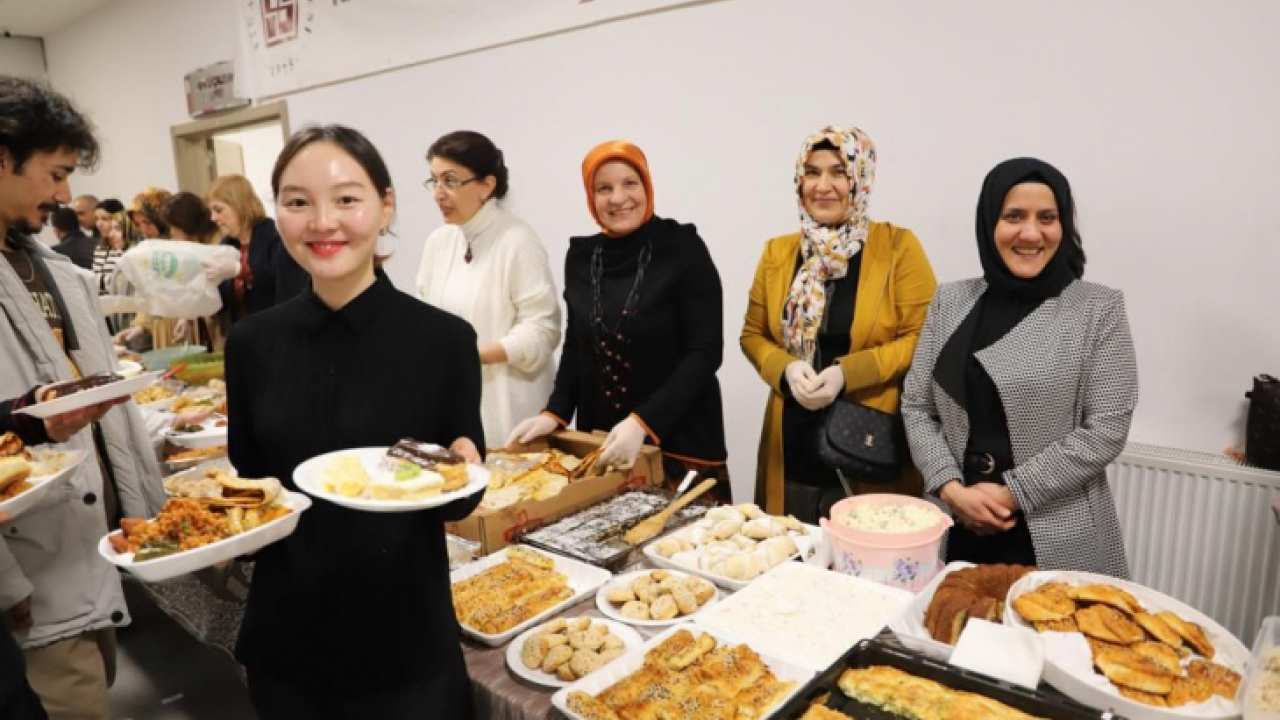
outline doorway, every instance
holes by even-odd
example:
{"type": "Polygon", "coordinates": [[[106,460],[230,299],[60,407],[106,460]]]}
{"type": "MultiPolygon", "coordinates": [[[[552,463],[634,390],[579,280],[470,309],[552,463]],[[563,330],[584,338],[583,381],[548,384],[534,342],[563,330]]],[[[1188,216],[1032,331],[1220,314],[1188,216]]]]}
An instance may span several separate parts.
{"type": "Polygon", "coordinates": [[[275,209],[270,187],[270,174],[276,159],[290,133],[286,106],[283,101],[237,111],[172,127],[171,132],[179,189],[204,197],[215,178],[228,174],[243,174],[250,182],[268,214],[274,218],[275,209]]]}

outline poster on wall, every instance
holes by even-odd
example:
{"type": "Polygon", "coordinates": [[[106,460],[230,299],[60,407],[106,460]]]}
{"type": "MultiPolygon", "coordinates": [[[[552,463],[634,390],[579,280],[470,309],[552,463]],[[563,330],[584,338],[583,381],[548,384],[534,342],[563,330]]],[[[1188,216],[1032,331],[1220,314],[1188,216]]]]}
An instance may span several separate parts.
{"type": "Polygon", "coordinates": [[[236,0],[241,39],[242,63],[252,94],[261,99],[501,44],[678,6],[702,4],[706,0],[236,0]]]}

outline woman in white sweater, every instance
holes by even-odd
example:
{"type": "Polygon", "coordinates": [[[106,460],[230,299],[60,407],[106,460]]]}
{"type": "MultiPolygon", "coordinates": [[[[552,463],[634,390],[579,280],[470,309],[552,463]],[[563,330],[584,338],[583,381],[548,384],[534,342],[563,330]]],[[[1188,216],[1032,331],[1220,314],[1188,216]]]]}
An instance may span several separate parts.
{"type": "Polygon", "coordinates": [[[498,202],[508,191],[508,172],[501,152],[487,137],[472,131],[458,131],[440,137],[427,152],[431,175],[425,184],[439,207],[446,224],[432,233],[426,242],[416,284],[418,298],[467,320],[477,333],[483,372],[482,414],[486,439],[493,447],[503,442],[521,419],[539,413],[551,393],[556,367],[553,356],[560,339],[561,318],[558,295],[545,250],[535,232],[525,222],[502,208],[498,202]]]}

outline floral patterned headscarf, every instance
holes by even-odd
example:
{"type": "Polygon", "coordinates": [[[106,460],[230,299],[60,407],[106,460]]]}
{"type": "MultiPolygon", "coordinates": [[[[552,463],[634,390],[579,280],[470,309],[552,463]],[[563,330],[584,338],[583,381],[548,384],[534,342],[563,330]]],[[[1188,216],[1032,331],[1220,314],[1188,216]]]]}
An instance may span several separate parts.
{"type": "Polygon", "coordinates": [[[818,333],[826,304],[826,282],[846,276],[851,258],[860,252],[867,237],[870,220],[867,213],[868,198],[874,181],[876,154],[872,141],[860,129],[837,126],[828,126],[806,138],[796,164],[795,181],[802,231],[801,249],[802,263],[794,279],[783,308],[782,323],[783,345],[790,354],[811,363],[815,353],[818,333]],[[842,223],[835,227],[820,225],[806,210],[802,193],[805,166],[815,146],[825,143],[833,145],[843,161],[851,183],[852,201],[842,223]]]}

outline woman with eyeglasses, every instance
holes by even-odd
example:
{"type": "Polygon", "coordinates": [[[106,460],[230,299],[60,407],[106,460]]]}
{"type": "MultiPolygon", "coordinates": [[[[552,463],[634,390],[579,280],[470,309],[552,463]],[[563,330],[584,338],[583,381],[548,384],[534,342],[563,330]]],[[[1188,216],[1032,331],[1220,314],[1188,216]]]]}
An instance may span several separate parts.
{"type": "Polygon", "coordinates": [[[418,298],[470,322],[478,337],[483,382],[482,413],[486,437],[497,442],[507,437],[520,419],[539,411],[551,391],[555,368],[553,355],[560,338],[560,308],[546,250],[532,228],[500,205],[508,190],[508,171],[501,151],[484,134],[459,130],[443,136],[431,145],[427,154],[431,175],[425,182],[446,222],[426,240],[416,284],[418,298]]]}
{"type": "Polygon", "coordinates": [[[726,502],[730,497],[721,395],[716,373],[722,361],[723,341],[722,289],[718,272],[707,247],[694,226],[654,216],[654,190],[645,154],[631,142],[616,140],[600,144],[583,159],[582,175],[591,214],[603,232],[571,239],[565,262],[566,335],[553,392],[542,413],[523,420],[509,439],[528,442],[564,426],[575,417],[579,431],[608,430],[599,461],[606,466],[629,467],[645,442],[660,447],[664,456],[665,484],[671,488],[690,470],[719,480],[711,496],[726,502]]]}

